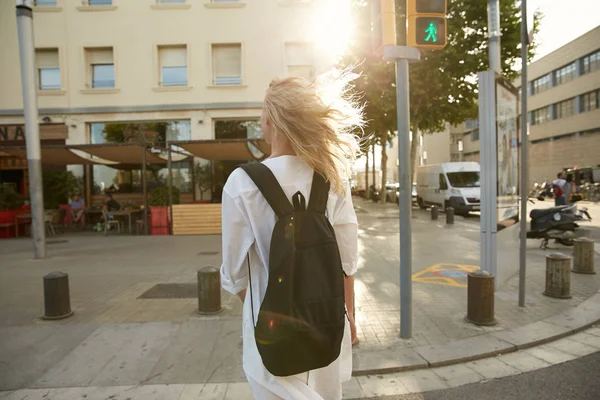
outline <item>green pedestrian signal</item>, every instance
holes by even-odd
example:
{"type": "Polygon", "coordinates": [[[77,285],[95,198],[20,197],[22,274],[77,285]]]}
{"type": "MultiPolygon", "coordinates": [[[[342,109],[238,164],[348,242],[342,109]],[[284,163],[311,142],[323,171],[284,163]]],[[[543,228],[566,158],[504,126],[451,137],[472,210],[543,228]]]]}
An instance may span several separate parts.
{"type": "Polygon", "coordinates": [[[415,47],[421,50],[442,50],[447,44],[446,16],[447,12],[447,0],[401,0],[406,1],[407,7],[407,46],[411,47],[415,47]]]}
{"type": "Polygon", "coordinates": [[[427,34],[425,41],[428,42],[431,40],[433,43],[437,42],[437,29],[434,24],[435,23],[431,22],[428,27],[425,31],[427,34]]]}
{"type": "Polygon", "coordinates": [[[409,26],[409,43],[414,46],[424,49],[442,49],[446,44],[446,22],[444,17],[417,17],[410,20],[414,25],[409,26]],[[414,38],[414,43],[412,38],[414,38]]]}

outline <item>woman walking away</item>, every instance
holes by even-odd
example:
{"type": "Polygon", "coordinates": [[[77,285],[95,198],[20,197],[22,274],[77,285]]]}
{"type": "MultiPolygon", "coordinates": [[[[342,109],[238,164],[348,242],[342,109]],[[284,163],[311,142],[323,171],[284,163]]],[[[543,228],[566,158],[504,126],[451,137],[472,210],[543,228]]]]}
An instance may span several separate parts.
{"type": "Polygon", "coordinates": [[[239,296],[243,302],[243,367],[255,399],[262,400],[340,400],[342,396],[341,382],[351,379],[352,365],[351,343],[356,340],[356,329],[353,317],[354,277],[357,267],[357,221],[352,202],[349,183],[350,169],[358,148],[357,141],[350,131],[363,125],[362,110],[348,94],[349,84],[354,77],[346,73],[339,73],[327,82],[311,83],[299,77],[272,81],[266,93],[261,120],[265,140],[271,145],[271,156],[262,163],[246,164],[231,174],[223,190],[222,206],[223,218],[223,263],[221,267],[221,280],[224,289],[239,296]]]}

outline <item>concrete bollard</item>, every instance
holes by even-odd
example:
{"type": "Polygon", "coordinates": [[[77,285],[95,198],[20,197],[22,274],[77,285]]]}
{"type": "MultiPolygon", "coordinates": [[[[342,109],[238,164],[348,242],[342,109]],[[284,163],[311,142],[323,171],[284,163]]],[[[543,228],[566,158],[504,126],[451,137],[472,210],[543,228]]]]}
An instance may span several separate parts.
{"type": "Polygon", "coordinates": [[[549,297],[563,299],[568,299],[572,297],[570,293],[570,258],[561,253],[556,253],[546,256],[546,277],[545,290],[543,294],[549,297]]]}
{"type": "Polygon", "coordinates": [[[439,211],[437,205],[436,207],[435,205],[431,207],[431,220],[436,221],[438,220],[438,215],[439,211]]]}
{"type": "Polygon", "coordinates": [[[594,258],[595,254],[594,245],[595,245],[594,241],[586,237],[582,237],[574,240],[574,248],[573,267],[572,272],[576,273],[587,274],[595,274],[594,265],[594,258]]]}
{"type": "Polygon", "coordinates": [[[69,289],[68,274],[61,272],[53,272],[43,276],[45,315],[41,318],[48,320],[54,320],[66,318],[72,315],[73,311],[71,310],[69,289]]]}
{"type": "Polygon", "coordinates": [[[450,207],[446,208],[446,223],[450,225],[454,224],[454,218],[455,214],[454,212],[454,208],[450,207]]]}
{"type": "Polygon", "coordinates": [[[203,315],[220,313],[221,309],[221,294],[220,273],[218,269],[213,267],[206,267],[197,272],[198,304],[198,313],[203,315]]]}
{"type": "Polygon", "coordinates": [[[468,274],[468,300],[466,321],[478,325],[491,326],[497,323],[494,316],[494,276],[488,272],[483,270],[479,270],[468,274]]]}

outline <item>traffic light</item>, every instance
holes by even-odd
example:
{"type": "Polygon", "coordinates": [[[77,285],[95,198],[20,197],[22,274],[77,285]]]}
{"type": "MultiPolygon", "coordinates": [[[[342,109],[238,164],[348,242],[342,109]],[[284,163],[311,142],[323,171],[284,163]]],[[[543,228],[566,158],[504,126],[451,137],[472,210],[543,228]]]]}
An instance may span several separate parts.
{"type": "Polygon", "coordinates": [[[407,46],[416,47],[422,50],[442,50],[446,45],[446,20],[445,16],[447,11],[446,4],[446,0],[407,0],[407,46]]]}
{"type": "Polygon", "coordinates": [[[396,46],[395,6],[394,0],[371,0],[371,11],[372,33],[372,48],[374,53],[381,56],[383,53],[383,47],[389,45],[396,46]]]}

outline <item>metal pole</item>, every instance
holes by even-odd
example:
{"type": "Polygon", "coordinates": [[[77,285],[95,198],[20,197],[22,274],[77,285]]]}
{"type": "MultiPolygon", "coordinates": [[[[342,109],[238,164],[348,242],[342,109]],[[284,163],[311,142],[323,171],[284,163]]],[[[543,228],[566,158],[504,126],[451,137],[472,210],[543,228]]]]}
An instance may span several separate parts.
{"type": "Polygon", "coordinates": [[[489,43],[489,49],[490,69],[491,69],[500,74],[502,73],[501,62],[501,53],[500,38],[501,34],[500,27],[500,21],[499,0],[488,0],[488,21],[489,43]]]}
{"type": "Polygon", "coordinates": [[[42,259],[46,257],[46,248],[42,174],[40,140],[38,117],[34,56],[33,27],[33,15],[30,1],[16,0],[16,6],[17,24],[20,60],[23,101],[26,132],[26,147],[28,164],[32,222],[32,233],[35,259],[42,259]]]}
{"type": "Polygon", "coordinates": [[[397,107],[398,135],[399,183],[400,249],[400,337],[406,339],[411,338],[412,334],[412,242],[411,222],[412,202],[411,196],[412,188],[410,147],[411,149],[410,136],[409,82],[409,68],[407,59],[397,59],[396,64],[396,85],[397,107]]]}
{"type": "Polygon", "coordinates": [[[142,157],[142,183],[143,189],[144,211],[143,213],[144,217],[144,234],[148,236],[148,212],[147,179],[146,156],[147,149],[145,145],[142,148],[143,152],[142,157]]]}
{"type": "Polygon", "coordinates": [[[172,187],[172,158],[171,145],[167,143],[168,149],[168,185],[169,217],[169,233],[172,234],[173,216],[173,211],[172,206],[173,208],[172,187]]]}
{"type": "Polygon", "coordinates": [[[522,0],[521,5],[521,56],[522,60],[521,81],[521,168],[520,191],[521,206],[520,221],[520,259],[519,282],[519,307],[525,307],[526,283],[526,258],[527,206],[528,202],[527,195],[528,174],[527,169],[527,96],[527,62],[528,44],[527,15],[527,0],[522,0]]]}

